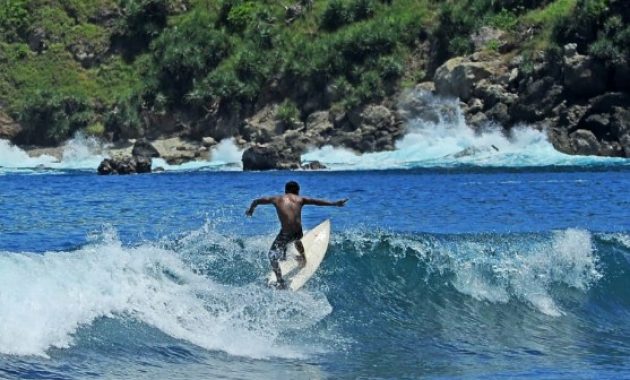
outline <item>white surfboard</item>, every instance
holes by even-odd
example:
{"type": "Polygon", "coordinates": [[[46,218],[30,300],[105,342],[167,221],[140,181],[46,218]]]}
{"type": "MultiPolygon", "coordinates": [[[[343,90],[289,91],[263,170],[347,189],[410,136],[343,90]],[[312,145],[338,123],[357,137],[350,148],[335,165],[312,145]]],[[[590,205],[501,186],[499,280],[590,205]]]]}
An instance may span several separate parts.
{"type": "MultiPolygon", "coordinates": [[[[279,262],[283,277],[286,282],[289,289],[295,291],[301,288],[313,275],[321,263],[327,250],[330,236],[330,221],[326,220],[313,229],[307,232],[301,240],[305,250],[306,263],[304,267],[300,267],[296,258],[297,252],[293,243],[288,247],[286,260],[279,262]]],[[[276,277],[272,270],[268,277],[269,284],[276,284],[276,277]]]]}

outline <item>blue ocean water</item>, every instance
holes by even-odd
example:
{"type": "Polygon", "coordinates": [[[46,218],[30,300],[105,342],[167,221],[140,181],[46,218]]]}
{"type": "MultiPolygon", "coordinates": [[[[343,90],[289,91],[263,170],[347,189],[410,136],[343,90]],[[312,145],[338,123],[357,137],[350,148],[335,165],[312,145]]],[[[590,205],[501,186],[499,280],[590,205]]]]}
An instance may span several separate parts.
{"type": "Polygon", "coordinates": [[[307,379],[344,378],[630,378],[630,216],[630,168],[623,163],[585,166],[511,168],[457,167],[403,170],[251,173],[189,170],[147,175],[99,177],[91,171],[61,170],[5,171],[0,177],[0,378],[14,379],[161,378],[284,378],[307,379]],[[287,179],[298,180],[305,195],[332,199],[350,197],[347,207],[305,207],[303,221],[307,229],[327,218],[332,219],[333,234],[330,250],[317,275],[299,292],[279,292],[264,286],[269,267],[265,254],[278,229],[274,209],[260,206],[251,220],[243,215],[252,198],[281,192],[287,179]]]}

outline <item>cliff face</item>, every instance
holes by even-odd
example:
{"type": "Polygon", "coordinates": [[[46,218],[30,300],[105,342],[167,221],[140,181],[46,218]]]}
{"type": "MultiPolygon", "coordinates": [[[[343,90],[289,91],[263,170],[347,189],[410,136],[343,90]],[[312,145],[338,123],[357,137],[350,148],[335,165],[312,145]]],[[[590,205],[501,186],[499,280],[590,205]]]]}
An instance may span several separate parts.
{"type": "Polygon", "coordinates": [[[568,153],[630,156],[628,118],[630,11],[618,0],[495,0],[433,1],[399,0],[387,1],[365,0],[298,1],[286,6],[275,2],[235,0],[211,1],[122,0],[92,1],[8,0],[0,14],[0,136],[22,145],[56,146],[78,130],[114,142],[125,142],[129,139],[178,137],[200,145],[203,138],[218,140],[232,136],[242,146],[253,146],[248,155],[253,161],[276,157],[270,167],[291,168],[307,145],[342,145],[360,152],[392,149],[395,140],[404,134],[404,125],[396,104],[399,93],[418,84],[441,95],[458,97],[472,128],[495,122],[507,129],[521,122],[548,129],[555,148],[568,153]]]}

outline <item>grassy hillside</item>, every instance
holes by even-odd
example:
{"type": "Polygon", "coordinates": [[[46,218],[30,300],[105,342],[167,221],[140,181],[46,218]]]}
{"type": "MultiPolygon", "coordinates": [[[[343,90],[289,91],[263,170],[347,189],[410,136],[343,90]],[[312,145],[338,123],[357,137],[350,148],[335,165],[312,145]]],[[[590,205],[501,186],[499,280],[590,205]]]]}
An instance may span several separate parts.
{"type": "MultiPolygon", "coordinates": [[[[55,145],[79,129],[109,138],[132,137],[150,132],[155,126],[147,115],[177,114],[201,134],[216,135],[208,115],[223,114],[243,118],[269,101],[281,103],[284,117],[304,117],[318,107],[346,109],[369,102],[377,102],[402,88],[430,78],[435,67],[450,57],[473,51],[470,35],[484,25],[505,30],[519,51],[552,50],[567,42],[578,42],[579,50],[609,62],[628,59],[630,42],[629,12],[621,0],[322,0],[276,1],[212,0],[1,0],[0,15],[0,105],[23,125],[25,131],[16,139],[19,143],[55,145]]],[[[491,40],[486,49],[497,49],[491,40]]]]}

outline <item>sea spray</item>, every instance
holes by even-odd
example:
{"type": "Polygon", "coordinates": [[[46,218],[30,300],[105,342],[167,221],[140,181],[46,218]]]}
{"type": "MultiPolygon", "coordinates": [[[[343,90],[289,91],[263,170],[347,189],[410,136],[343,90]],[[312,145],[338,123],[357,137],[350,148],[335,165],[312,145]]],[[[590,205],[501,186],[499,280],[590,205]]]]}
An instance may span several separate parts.
{"type": "Polygon", "coordinates": [[[629,164],[626,159],[585,156],[570,156],[557,151],[549,141],[544,131],[523,125],[512,128],[507,132],[500,126],[490,123],[479,129],[474,129],[467,125],[462,111],[457,100],[438,97],[426,92],[411,92],[405,96],[417,97],[424,106],[421,110],[405,109],[406,105],[401,105],[401,111],[406,118],[407,132],[402,139],[396,143],[395,150],[360,154],[344,148],[327,146],[309,151],[301,157],[303,161],[320,161],[331,169],[346,170],[391,169],[469,166],[494,167],[520,167],[562,165],[580,165],[629,164]],[[425,114],[430,112],[430,118],[425,114]]]}
{"type": "Polygon", "coordinates": [[[398,264],[413,256],[417,269],[414,277],[424,283],[428,291],[442,293],[444,284],[448,284],[460,293],[479,301],[486,301],[492,303],[525,302],[541,313],[552,316],[561,316],[563,312],[553,294],[553,288],[559,285],[585,292],[603,277],[590,233],[582,230],[568,229],[547,234],[501,235],[484,234],[478,235],[431,235],[409,236],[384,232],[368,233],[364,231],[353,231],[335,239],[335,246],[346,254],[352,254],[372,262],[368,267],[379,265],[371,281],[379,281],[379,277],[386,278],[400,274],[403,269],[398,264]]]}
{"type": "Polygon", "coordinates": [[[0,354],[45,356],[50,348],[65,348],[76,344],[74,337],[79,328],[89,328],[98,318],[134,319],[156,328],[166,334],[210,350],[219,350],[235,355],[256,358],[281,357],[300,357],[313,350],[297,343],[282,343],[281,335],[289,329],[303,329],[319,321],[331,312],[331,307],[320,293],[277,293],[270,289],[256,285],[237,286],[219,283],[206,276],[196,273],[178,257],[177,253],[148,244],[132,247],[124,247],[115,236],[107,236],[80,249],[69,252],[47,252],[43,254],[0,252],[0,354]]]}
{"type": "MultiPolygon", "coordinates": [[[[59,149],[61,158],[57,158],[47,154],[31,157],[27,152],[5,140],[0,140],[0,166],[3,171],[20,169],[57,170],[95,170],[103,159],[109,156],[108,152],[112,145],[102,141],[95,137],[88,136],[78,131],[73,138],[65,142],[59,149]]],[[[210,150],[210,160],[195,160],[179,165],[170,165],[164,160],[160,158],[153,159],[153,167],[161,167],[171,171],[186,171],[203,169],[218,170],[241,170],[241,163],[242,149],[237,146],[232,138],[222,140],[210,150]]]]}
{"type": "Polygon", "coordinates": [[[25,151],[5,140],[0,140],[0,166],[10,169],[25,169],[30,168],[53,169],[95,169],[103,158],[105,157],[103,153],[107,146],[101,141],[94,137],[87,136],[78,131],[73,138],[65,142],[59,149],[61,153],[60,159],[47,154],[32,157],[25,151]]]}

